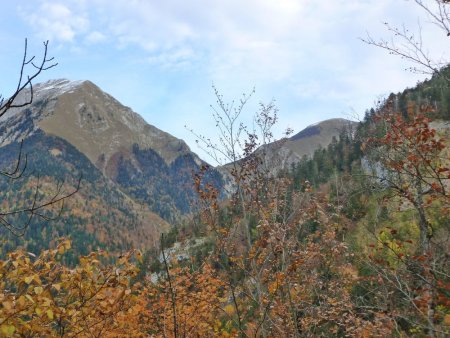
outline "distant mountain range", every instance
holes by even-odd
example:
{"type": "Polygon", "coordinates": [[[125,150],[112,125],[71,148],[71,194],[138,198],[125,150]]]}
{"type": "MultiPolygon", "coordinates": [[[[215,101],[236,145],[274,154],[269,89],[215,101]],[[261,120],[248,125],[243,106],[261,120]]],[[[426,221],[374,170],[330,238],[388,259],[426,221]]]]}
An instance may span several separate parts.
{"type": "MultiPolygon", "coordinates": [[[[68,211],[55,224],[49,225],[37,219],[26,235],[27,249],[38,250],[57,236],[72,236],[80,253],[97,246],[120,250],[133,246],[148,247],[155,244],[161,231],[165,231],[183,215],[192,211],[197,198],[193,188],[193,175],[206,163],[190,150],[185,142],[147,123],[140,116],[89,81],[72,81],[61,79],[35,85],[33,103],[23,109],[12,109],[0,119],[0,169],[10,166],[18,152],[20,140],[24,139],[24,151],[28,156],[27,176],[16,182],[13,191],[8,181],[0,181],[1,188],[0,199],[13,203],[24,198],[38,175],[46,179],[48,189],[60,179],[72,186],[79,176],[83,177],[81,191],[68,204],[68,211]]],[[[310,155],[319,147],[326,147],[341,131],[343,127],[352,127],[355,123],[342,119],[332,119],[309,127],[287,140],[282,146],[287,162],[295,161],[306,155],[310,155]]],[[[220,190],[226,184],[218,169],[210,168],[206,179],[220,190]]],[[[24,100],[29,93],[24,91],[17,101],[24,100]]],[[[19,240],[12,238],[12,243],[19,240]]]]}

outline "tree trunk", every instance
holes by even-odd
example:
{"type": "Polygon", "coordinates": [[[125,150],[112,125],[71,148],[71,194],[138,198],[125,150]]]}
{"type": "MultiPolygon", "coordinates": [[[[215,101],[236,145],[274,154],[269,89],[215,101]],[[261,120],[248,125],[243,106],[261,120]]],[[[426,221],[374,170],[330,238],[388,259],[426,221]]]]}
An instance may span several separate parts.
{"type": "Polygon", "coordinates": [[[417,197],[416,200],[415,207],[419,215],[419,227],[420,233],[419,254],[424,258],[423,265],[420,273],[422,280],[421,284],[424,288],[423,297],[426,301],[427,305],[426,315],[428,324],[428,336],[433,337],[435,336],[434,317],[435,313],[434,308],[434,297],[435,291],[433,275],[431,269],[432,260],[431,253],[430,238],[431,236],[429,232],[430,227],[423,204],[423,195],[424,195],[421,178],[417,175],[416,180],[417,197]]]}

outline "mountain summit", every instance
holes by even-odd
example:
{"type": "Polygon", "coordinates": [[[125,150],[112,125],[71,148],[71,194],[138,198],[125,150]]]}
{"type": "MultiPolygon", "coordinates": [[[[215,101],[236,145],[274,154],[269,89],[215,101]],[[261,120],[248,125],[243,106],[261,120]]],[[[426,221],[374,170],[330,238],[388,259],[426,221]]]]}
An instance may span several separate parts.
{"type": "MultiPolygon", "coordinates": [[[[121,104],[114,98],[89,81],[71,81],[63,79],[57,79],[38,84],[34,88],[34,103],[28,108],[37,128],[41,129],[47,134],[61,137],[73,145],[84,154],[103,171],[107,170],[115,154],[129,150],[134,143],[143,149],[151,148],[168,164],[172,163],[176,158],[182,155],[191,154],[199,161],[193,154],[185,142],[170,135],[145,122],[141,116],[121,104]]],[[[22,94],[29,95],[29,91],[22,94]]]]}
{"type": "MultiPolygon", "coordinates": [[[[195,196],[192,181],[192,174],[205,164],[196,154],[191,151],[185,142],[145,122],[143,118],[89,81],[71,81],[64,79],[57,79],[38,84],[34,87],[34,96],[33,103],[24,109],[11,111],[5,121],[7,131],[1,141],[5,144],[28,136],[39,130],[50,136],[58,137],[68,142],[85,156],[108,178],[120,185],[122,189],[135,198],[150,205],[153,210],[168,221],[174,221],[179,215],[189,212],[195,196]]],[[[217,185],[221,185],[220,173],[213,173],[212,178],[217,185]]],[[[24,100],[30,92],[24,91],[18,100],[24,100]]]]}
{"type": "Polygon", "coordinates": [[[319,148],[325,148],[332,142],[333,138],[338,139],[341,133],[353,133],[358,123],[353,121],[341,118],[335,118],[322,121],[309,126],[288,139],[284,146],[287,149],[299,160],[304,156],[312,156],[315,150],[319,148]]]}
{"type": "MultiPolygon", "coordinates": [[[[82,233],[81,237],[94,236],[93,243],[115,240],[116,245],[130,242],[134,246],[146,245],[157,240],[160,231],[168,228],[168,222],[172,223],[191,211],[196,199],[192,177],[205,163],[189,149],[185,142],[145,122],[143,118],[89,81],[72,81],[60,79],[38,84],[33,87],[33,103],[23,108],[12,109],[0,119],[0,168],[5,168],[15,161],[20,140],[24,139],[24,151],[28,156],[28,176],[17,189],[18,194],[26,193],[30,180],[37,176],[44,177],[50,182],[72,182],[79,176],[84,177],[80,192],[73,201],[72,208],[80,217],[69,217],[73,227],[60,226],[66,230],[58,235],[73,234],[75,230],[82,233]],[[118,231],[111,231],[115,226],[118,231]],[[91,228],[96,223],[96,229],[91,228]]],[[[221,175],[212,168],[208,174],[209,181],[220,189],[223,183],[221,175]]],[[[25,90],[16,100],[24,102],[31,93],[25,90]]]]}

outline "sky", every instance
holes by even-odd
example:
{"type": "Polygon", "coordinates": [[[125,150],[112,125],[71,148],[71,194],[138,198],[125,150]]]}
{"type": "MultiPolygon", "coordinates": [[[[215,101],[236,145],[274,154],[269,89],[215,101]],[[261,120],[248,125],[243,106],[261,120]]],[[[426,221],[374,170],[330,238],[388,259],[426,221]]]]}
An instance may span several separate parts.
{"type": "Polygon", "coordinates": [[[74,80],[89,80],[144,117],[147,122],[186,141],[193,151],[205,158],[188,128],[213,139],[217,132],[210,113],[216,101],[212,85],[216,87],[228,102],[239,99],[243,93],[255,92],[243,112],[243,122],[250,125],[260,102],[265,103],[275,100],[279,121],[275,129],[275,137],[288,127],[298,132],[309,125],[330,118],[363,118],[365,110],[373,106],[380,97],[412,87],[426,76],[405,71],[411,64],[359,40],[369,34],[375,38],[390,38],[383,22],[399,27],[404,25],[417,34],[420,25],[425,48],[432,58],[445,58],[448,51],[448,39],[430,21],[423,11],[411,0],[173,0],[17,0],[0,2],[0,93],[6,96],[12,91],[17,80],[24,48],[24,39],[28,39],[28,54],[41,57],[43,41],[49,40],[49,53],[59,65],[39,75],[38,82],[59,78],[74,80]]]}

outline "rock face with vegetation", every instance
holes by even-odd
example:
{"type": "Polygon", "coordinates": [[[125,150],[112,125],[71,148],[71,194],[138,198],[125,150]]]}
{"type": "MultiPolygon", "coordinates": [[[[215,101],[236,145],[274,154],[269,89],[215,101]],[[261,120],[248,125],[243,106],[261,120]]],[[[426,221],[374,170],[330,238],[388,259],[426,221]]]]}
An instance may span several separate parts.
{"type": "MultiPolygon", "coordinates": [[[[2,228],[2,235],[5,241],[1,249],[3,253],[22,244],[29,252],[39,252],[50,245],[56,239],[63,236],[72,238],[74,251],[70,261],[75,260],[78,255],[85,254],[96,248],[106,248],[115,252],[134,247],[146,247],[153,246],[158,242],[160,232],[170,228],[168,223],[142,203],[133,199],[121,190],[119,186],[110,180],[70,143],[58,137],[46,135],[43,131],[37,130],[24,140],[22,155],[27,157],[25,170],[20,178],[12,180],[6,177],[0,179],[1,190],[0,195],[5,207],[13,205],[15,209],[28,208],[35,202],[42,203],[52,198],[52,194],[60,189],[62,193],[73,191],[81,177],[79,191],[62,205],[55,206],[50,213],[57,218],[53,220],[43,218],[33,217],[21,236],[12,235],[8,230],[2,228]]],[[[15,166],[20,149],[16,141],[0,148],[1,168],[9,168],[15,166]]],[[[27,219],[31,214],[8,217],[11,224],[27,224],[27,219]]]]}

